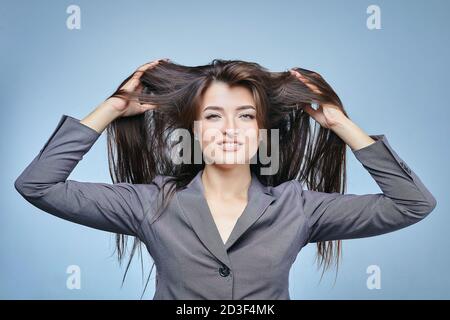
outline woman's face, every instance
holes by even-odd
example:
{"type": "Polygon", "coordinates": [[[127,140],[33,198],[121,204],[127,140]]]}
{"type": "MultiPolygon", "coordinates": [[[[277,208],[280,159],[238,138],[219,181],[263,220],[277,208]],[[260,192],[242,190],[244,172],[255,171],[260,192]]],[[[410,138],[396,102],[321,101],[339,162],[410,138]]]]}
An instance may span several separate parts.
{"type": "Polygon", "coordinates": [[[231,87],[227,84],[219,81],[214,81],[205,91],[200,103],[198,116],[194,126],[194,130],[200,143],[203,155],[207,164],[218,164],[226,166],[236,164],[248,164],[250,159],[255,155],[258,149],[258,142],[259,136],[258,129],[256,105],[251,92],[248,88],[241,86],[235,86],[231,87]]]}

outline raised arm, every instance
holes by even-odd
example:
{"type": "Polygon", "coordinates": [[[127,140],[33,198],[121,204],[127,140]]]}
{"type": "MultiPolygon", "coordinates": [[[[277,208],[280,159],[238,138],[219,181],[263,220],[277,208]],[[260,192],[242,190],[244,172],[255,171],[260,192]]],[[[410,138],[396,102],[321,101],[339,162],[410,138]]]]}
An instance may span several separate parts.
{"type": "Polygon", "coordinates": [[[382,135],[370,135],[376,142],[352,152],[358,160],[370,174],[382,191],[382,193],[357,195],[353,194],[326,193],[307,190],[303,190],[297,181],[293,181],[298,193],[302,208],[307,217],[309,226],[309,238],[308,242],[312,242],[369,237],[394,231],[406,227],[419,221],[426,217],[436,207],[436,200],[412,169],[398,155],[390,145],[386,136],[382,135]]]}
{"type": "MultiPolygon", "coordinates": [[[[331,103],[322,103],[317,110],[309,106],[305,106],[305,111],[323,127],[333,130],[351,149],[355,156],[369,173],[381,189],[383,193],[359,195],[353,194],[327,193],[307,190],[303,190],[298,181],[292,181],[293,185],[298,192],[300,205],[308,220],[309,232],[308,242],[313,242],[367,237],[387,233],[410,225],[426,217],[436,206],[436,200],[419,178],[391,147],[385,135],[368,135],[342,112],[342,106],[338,106],[331,103]]],[[[293,74],[316,94],[320,96],[324,93],[306,76],[301,74],[298,70],[290,70],[293,74]]],[[[319,79],[323,78],[318,74],[314,74],[319,79]]]]}
{"type": "MultiPolygon", "coordinates": [[[[150,105],[144,105],[118,97],[111,97],[99,106],[81,121],[68,115],[63,115],[58,124],[39,153],[17,178],[14,183],[16,190],[30,203],[46,212],[67,220],[94,228],[117,233],[139,236],[140,225],[145,217],[151,212],[153,201],[164,177],[158,175],[154,180],[155,184],[105,183],[83,182],[68,179],[71,172],[96,141],[109,123],[118,117],[137,114],[154,107],[150,105]]],[[[131,78],[122,88],[129,91],[137,90],[139,84],[139,77],[143,70],[156,63],[149,63],[139,68],[131,78]]]]}
{"type": "Polygon", "coordinates": [[[151,210],[151,203],[157,191],[156,186],[150,185],[121,183],[115,184],[87,182],[81,182],[67,179],[77,164],[90,149],[101,134],[83,124],[77,119],[67,115],[63,115],[54,131],[39,153],[14,182],[15,188],[28,202],[42,210],[66,220],[101,230],[130,235],[138,236],[140,223],[151,210]]]}

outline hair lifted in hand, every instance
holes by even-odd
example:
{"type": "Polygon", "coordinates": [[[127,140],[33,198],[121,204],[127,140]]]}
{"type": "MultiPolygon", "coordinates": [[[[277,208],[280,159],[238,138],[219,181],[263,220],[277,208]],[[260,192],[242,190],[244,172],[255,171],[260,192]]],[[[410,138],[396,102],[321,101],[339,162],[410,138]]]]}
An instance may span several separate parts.
{"type": "MultiPolygon", "coordinates": [[[[279,171],[273,176],[259,175],[261,165],[259,158],[256,164],[250,164],[251,169],[265,185],[275,186],[288,180],[296,179],[306,185],[309,190],[324,192],[336,192],[345,193],[346,183],[346,145],[333,131],[322,127],[314,121],[310,121],[310,115],[302,109],[312,103],[331,103],[339,107],[347,115],[339,98],[327,82],[317,73],[301,68],[294,68],[321,90],[321,95],[316,94],[289,72],[271,72],[256,63],[239,60],[214,59],[210,64],[189,67],[171,62],[163,61],[142,75],[141,82],[144,88],[142,92],[129,93],[119,89],[111,95],[134,99],[157,106],[156,108],[135,116],[118,118],[108,126],[107,133],[109,168],[113,182],[144,183],[151,183],[156,175],[164,175],[172,177],[167,180],[168,186],[162,193],[163,202],[155,219],[161,214],[176,190],[180,190],[187,185],[205,164],[195,164],[193,158],[190,164],[174,164],[170,159],[171,151],[179,142],[170,141],[170,136],[174,130],[181,128],[189,130],[191,138],[191,150],[194,150],[193,124],[196,119],[201,96],[213,81],[223,81],[231,86],[236,85],[244,86],[252,92],[257,106],[257,120],[260,129],[279,129],[280,141],[279,171]]],[[[317,255],[318,267],[323,266],[323,272],[335,261],[337,273],[341,251],[341,241],[317,242],[317,255]]],[[[127,248],[127,236],[117,234],[116,241],[118,259],[121,264],[127,248]]],[[[141,242],[135,237],[122,283],[137,249],[142,260],[141,242]]],[[[270,153],[270,130],[268,130],[268,149],[270,153]]],[[[132,75],[131,75],[117,88],[121,88],[132,75]]],[[[150,278],[151,270],[144,291],[150,278]]]]}

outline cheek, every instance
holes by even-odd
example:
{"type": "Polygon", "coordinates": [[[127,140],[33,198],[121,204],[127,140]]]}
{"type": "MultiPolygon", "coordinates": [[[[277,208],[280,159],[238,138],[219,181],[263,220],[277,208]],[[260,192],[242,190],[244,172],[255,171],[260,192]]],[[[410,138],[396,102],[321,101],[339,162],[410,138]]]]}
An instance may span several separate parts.
{"type": "Polygon", "coordinates": [[[201,144],[202,146],[206,146],[217,141],[221,140],[222,136],[221,130],[219,125],[214,123],[204,121],[199,123],[200,127],[199,128],[199,135],[201,138],[201,144]]]}
{"type": "Polygon", "coordinates": [[[247,128],[244,133],[245,143],[250,146],[256,146],[258,143],[259,135],[258,128],[257,126],[253,126],[255,127],[247,128]]]}
{"type": "Polygon", "coordinates": [[[245,125],[242,129],[243,134],[245,138],[246,143],[252,145],[257,144],[258,142],[259,136],[260,134],[258,125],[256,121],[253,122],[245,125]]]}

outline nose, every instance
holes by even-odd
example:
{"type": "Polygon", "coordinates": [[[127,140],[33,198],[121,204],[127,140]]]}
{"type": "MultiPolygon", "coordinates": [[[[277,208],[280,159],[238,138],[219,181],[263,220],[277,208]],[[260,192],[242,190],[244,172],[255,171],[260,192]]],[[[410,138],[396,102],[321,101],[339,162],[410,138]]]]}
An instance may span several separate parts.
{"type": "Polygon", "coordinates": [[[232,138],[233,138],[238,135],[238,130],[234,129],[227,128],[225,131],[225,136],[232,138]]]}
{"type": "Polygon", "coordinates": [[[226,136],[233,137],[239,133],[239,129],[237,128],[236,127],[235,121],[233,117],[229,117],[227,121],[226,122],[224,131],[226,136]]]}

